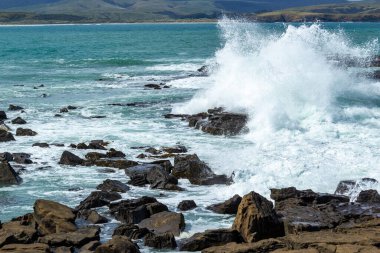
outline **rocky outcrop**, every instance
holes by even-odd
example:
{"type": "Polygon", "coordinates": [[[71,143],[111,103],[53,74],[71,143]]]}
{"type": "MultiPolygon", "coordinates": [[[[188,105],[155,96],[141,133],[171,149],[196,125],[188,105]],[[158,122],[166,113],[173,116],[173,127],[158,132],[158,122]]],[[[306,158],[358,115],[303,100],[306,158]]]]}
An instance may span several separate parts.
{"type": "Polygon", "coordinates": [[[27,124],[27,122],[23,119],[20,117],[18,117],[14,119],[10,122],[13,124],[27,124]]]}
{"type": "Polygon", "coordinates": [[[116,180],[106,179],[103,183],[97,186],[96,189],[103,191],[110,192],[119,192],[124,193],[130,190],[130,187],[125,184],[121,182],[116,180]]]}
{"type": "Polygon", "coordinates": [[[238,231],[230,229],[219,229],[215,230],[207,230],[202,233],[196,233],[191,238],[185,239],[180,242],[180,251],[200,251],[207,248],[215,246],[225,245],[225,244],[233,242],[238,243],[242,243],[243,239],[238,231]]]}
{"type": "Polygon", "coordinates": [[[4,161],[0,161],[0,186],[15,184],[18,184],[22,182],[22,180],[14,170],[10,164],[6,160],[4,161]]]}
{"type": "Polygon", "coordinates": [[[146,228],[140,228],[136,225],[130,224],[123,224],[116,228],[113,233],[114,237],[116,235],[126,236],[131,239],[134,240],[144,238],[147,234],[152,233],[146,228]]]}
{"type": "Polygon", "coordinates": [[[178,205],[177,208],[182,211],[186,211],[191,210],[197,207],[196,203],[194,202],[196,201],[190,200],[185,200],[181,201],[178,205]]]}
{"type": "Polygon", "coordinates": [[[206,208],[216,213],[223,214],[236,214],[238,210],[238,208],[241,202],[242,198],[238,195],[234,195],[233,197],[224,202],[216,204],[211,205],[206,208]]]}
{"type": "Polygon", "coordinates": [[[283,224],[278,217],[275,211],[271,202],[255,192],[251,192],[243,197],[238,209],[238,211],[232,227],[234,229],[240,232],[245,242],[253,242],[264,239],[269,238],[283,236],[284,234],[284,229],[283,224]]]}
{"type": "Polygon", "coordinates": [[[175,249],[177,246],[177,244],[173,234],[171,233],[169,233],[159,234],[150,233],[146,235],[144,239],[144,245],[158,249],[175,249]]]}
{"type": "Polygon", "coordinates": [[[149,218],[143,220],[137,225],[141,228],[146,228],[153,232],[157,234],[171,233],[175,235],[175,236],[179,236],[181,232],[185,228],[185,224],[184,217],[181,213],[179,213],[164,211],[165,212],[160,212],[153,215],[149,218]]]}
{"type": "Polygon", "coordinates": [[[74,166],[81,165],[84,163],[84,160],[72,153],[68,151],[64,151],[61,156],[59,163],[59,164],[66,165],[74,166]]]}
{"type": "Polygon", "coordinates": [[[96,249],[95,253],[140,253],[138,246],[133,243],[128,237],[122,236],[113,236],[111,240],[104,244],[96,248],[96,249]]]}
{"type": "Polygon", "coordinates": [[[34,207],[34,218],[36,222],[38,231],[42,235],[46,235],[58,233],[66,233],[76,231],[77,229],[74,223],[76,217],[72,209],[66,206],[56,202],[45,200],[40,199],[35,202],[34,207]]]}
{"type": "Polygon", "coordinates": [[[18,128],[16,130],[16,136],[36,136],[37,134],[38,133],[30,129],[18,128]]]}
{"type": "Polygon", "coordinates": [[[4,130],[0,129],[0,142],[4,142],[15,141],[15,139],[12,133],[9,132],[4,130]]]}
{"type": "Polygon", "coordinates": [[[122,198],[120,194],[116,192],[97,191],[93,191],[87,198],[80,202],[80,203],[76,208],[76,210],[83,210],[88,209],[109,205],[111,201],[113,201],[118,200],[122,198]]]}
{"type": "Polygon", "coordinates": [[[51,246],[57,247],[62,246],[71,246],[80,247],[92,241],[101,239],[99,237],[100,228],[96,227],[89,227],[85,228],[82,228],[72,232],[63,232],[51,234],[46,235],[40,238],[39,237],[39,242],[47,244],[51,246]]]}
{"type": "Polygon", "coordinates": [[[227,184],[231,183],[233,181],[225,175],[216,175],[207,164],[200,160],[196,154],[191,155],[179,155],[175,157],[174,163],[174,167],[172,171],[173,176],[177,178],[184,178],[189,180],[191,184],[200,185],[227,184]]]}

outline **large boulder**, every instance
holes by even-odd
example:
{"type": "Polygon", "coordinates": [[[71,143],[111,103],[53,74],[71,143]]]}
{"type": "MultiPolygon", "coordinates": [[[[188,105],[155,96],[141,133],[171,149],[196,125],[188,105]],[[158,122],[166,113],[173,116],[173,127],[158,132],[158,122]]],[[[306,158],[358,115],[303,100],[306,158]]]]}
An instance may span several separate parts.
{"type": "Polygon", "coordinates": [[[189,180],[191,184],[200,185],[226,184],[232,183],[232,179],[224,175],[216,175],[207,164],[200,160],[196,154],[192,155],[179,155],[175,157],[174,163],[174,167],[172,171],[173,176],[177,178],[184,178],[189,180]]]}
{"type": "Polygon", "coordinates": [[[96,248],[96,249],[95,253],[140,253],[138,246],[133,243],[128,237],[122,236],[113,236],[111,240],[104,244],[96,248]]]}
{"type": "Polygon", "coordinates": [[[253,242],[264,239],[269,238],[279,237],[284,235],[284,229],[283,224],[278,217],[273,207],[272,202],[266,199],[257,193],[255,192],[251,192],[244,196],[239,206],[237,214],[233,224],[232,228],[240,232],[245,242],[253,242]]]}
{"type": "Polygon", "coordinates": [[[87,228],[82,228],[72,232],[63,232],[59,233],[49,234],[40,238],[39,237],[39,242],[48,244],[48,245],[57,247],[60,246],[71,246],[80,247],[92,241],[98,240],[100,239],[99,235],[100,231],[100,227],[85,227],[87,228]]]}
{"type": "Polygon", "coordinates": [[[16,136],[33,136],[37,135],[37,132],[34,131],[30,129],[18,128],[16,130],[16,136]]]}
{"type": "Polygon", "coordinates": [[[168,211],[168,207],[165,205],[159,202],[154,198],[150,197],[145,197],[137,199],[124,200],[116,203],[111,203],[109,206],[111,213],[119,220],[128,224],[137,224],[143,220],[148,218],[157,213],[165,211],[168,211]]]}
{"type": "Polygon", "coordinates": [[[18,117],[14,119],[10,122],[13,124],[21,124],[19,125],[23,124],[26,124],[27,122],[23,119],[20,117],[18,117]]]}
{"type": "Polygon", "coordinates": [[[364,190],[359,193],[357,200],[357,202],[362,203],[379,203],[380,205],[380,194],[375,190],[364,190]]]}
{"type": "Polygon", "coordinates": [[[215,230],[207,230],[202,233],[196,233],[191,237],[187,239],[182,240],[180,244],[180,251],[200,251],[210,247],[224,245],[228,243],[234,242],[239,243],[243,242],[243,238],[241,236],[238,231],[230,229],[219,229],[215,230]]]}
{"type": "Polygon", "coordinates": [[[77,229],[74,222],[76,216],[71,208],[56,202],[48,200],[39,199],[35,202],[34,207],[34,218],[37,224],[38,231],[41,235],[45,235],[57,233],[64,233],[76,231],[77,229]]]}
{"type": "Polygon", "coordinates": [[[178,205],[177,208],[182,211],[186,211],[191,210],[197,207],[197,206],[194,200],[185,200],[181,201],[178,205]]]}
{"type": "Polygon", "coordinates": [[[179,236],[181,232],[185,227],[185,223],[183,214],[174,212],[164,211],[165,212],[160,212],[153,215],[149,218],[145,219],[137,225],[141,228],[146,228],[152,231],[157,234],[171,233],[175,235],[175,236],[179,236]]]}
{"type": "Polygon", "coordinates": [[[10,244],[3,247],[0,250],[1,253],[5,253],[9,252],[16,253],[50,253],[52,252],[49,247],[48,245],[41,243],[35,243],[33,244],[10,244]]]}
{"type": "Polygon", "coordinates": [[[80,202],[80,203],[76,208],[76,210],[81,210],[94,208],[104,206],[110,204],[111,201],[114,201],[122,198],[120,194],[116,192],[97,191],[93,191],[87,198],[80,202]]]}
{"type": "Polygon", "coordinates": [[[5,130],[1,129],[0,130],[0,142],[4,142],[15,141],[15,139],[12,133],[9,132],[5,130]]]}
{"type": "Polygon", "coordinates": [[[22,182],[22,180],[7,161],[1,161],[0,164],[0,186],[3,185],[18,184],[22,182]]]}
{"type": "Polygon", "coordinates": [[[211,210],[216,213],[223,214],[236,214],[238,210],[238,208],[241,202],[242,198],[238,195],[234,195],[233,197],[229,199],[224,202],[216,204],[211,205],[206,208],[209,210],[211,210]]]}
{"type": "Polygon", "coordinates": [[[103,191],[112,192],[119,192],[124,193],[130,190],[130,187],[125,184],[121,182],[116,180],[106,179],[102,184],[98,185],[96,189],[103,191]]]}
{"type": "Polygon", "coordinates": [[[68,151],[64,151],[61,156],[59,163],[59,164],[66,165],[74,166],[81,165],[84,163],[84,160],[72,153],[68,151]]]}
{"type": "Polygon", "coordinates": [[[108,221],[109,220],[105,217],[99,214],[97,211],[93,210],[82,210],[78,212],[77,217],[83,219],[92,224],[98,224],[107,223],[108,221]]]}
{"type": "Polygon", "coordinates": [[[150,233],[146,235],[144,239],[144,245],[158,249],[175,249],[177,246],[177,244],[173,234],[169,233],[159,234],[150,233]]]}
{"type": "Polygon", "coordinates": [[[122,224],[114,230],[113,235],[113,236],[117,235],[126,236],[131,239],[134,240],[144,238],[147,234],[152,233],[146,228],[140,228],[136,225],[132,224],[122,224]]]}

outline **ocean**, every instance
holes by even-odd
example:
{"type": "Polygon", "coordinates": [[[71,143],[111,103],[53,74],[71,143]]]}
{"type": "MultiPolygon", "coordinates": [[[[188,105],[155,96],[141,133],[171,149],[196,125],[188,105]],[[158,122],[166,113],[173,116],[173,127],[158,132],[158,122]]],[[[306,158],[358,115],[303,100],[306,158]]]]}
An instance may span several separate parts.
{"type": "MultiPolygon", "coordinates": [[[[10,119],[20,116],[29,123],[23,127],[31,128],[39,134],[33,137],[16,137],[17,141],[9,143],[0,143],[0,152],[23,152],[32,154],[33,165],[14,165],[23,179],[23,184],[0,188],[0,218],[2,222],[31,211],[36,198],[49,199],[74,207],[107,178],[128,182],[123,170],[116,170],[112,173],[97,167],[67,167],[58,164],[62,151],[69,150],[83,158],[87,150],[75,150],[67,147],[71,144],[100,139],[112,142],[110,146],[125,153],[128,159],[142,162],[150,160],[136,158],[142,151],[130,147],[143,146],[161,147],[181,144],[200,157],[218,174],[235,174],[234,183],[228,186],[194,186],[185,180],[180,180],[180,186],[186,188],[184,192],[171,192],[134,187],[122,197],[126,199],[152,195],[175,211],[180,200],[193,199],[199,205],[196,209],[184,213],[187,226],[181,238],[212,228],[229,227],[233,220],[232,216],[215,214],[205,209],[208,205],[226,200],[236,194],[243,195],[253,190],[269,198],[270,189],[290,186],[322,192],[333,193],[340,180],[368,177],[380,180],[380,82],[371,78],[370,69],[364,66],[379,53],[380,23],[352,23],[260,24],[221,19],[220,23],[59,25],[23,26],[0,26],[0,110],[6,110],[11,103],[25,108],[25,113],[6,111],[10,119]],[[185,121],[163,118],[166,113],[196,113],[220,106],[231,112],[243,112],[249,115],[249,133],[231,137],[210,135],[189,127],[185,121]],[[150,83],[163,83],[171,87],[159,90],[147,89],[143,86],[150,83]],[[80,107],[60,117],[54,117],[60,109],[69,105],[80,107]],[[52,146],[48,148],[31,147],[36,142],[59,143],[66,147],[52,146]],[[201,76],[197,70],[204,65],[209,66],[210,76],[201,76]],[[118,104],[137,103],[137,106],[114,106],[118,104]]],[[[114,220],[103,226],[102,240],[107,240],[118,222],[114,220]]],[[[18,126],[8,123],[14,130],[18,126]]],[[[144,248],[143,252],[154,252],[144,248]]],[[[371,186],[380,189],[379,184],[371,186]]]]}

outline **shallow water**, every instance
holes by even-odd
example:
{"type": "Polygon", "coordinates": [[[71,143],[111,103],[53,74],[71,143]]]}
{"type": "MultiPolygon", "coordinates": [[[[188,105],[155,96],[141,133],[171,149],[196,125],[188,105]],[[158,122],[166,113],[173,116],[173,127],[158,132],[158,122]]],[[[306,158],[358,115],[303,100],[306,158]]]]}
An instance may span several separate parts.
{"type": "MultiPolygon", "coordinates": [[[[0,188],[0,219],[4,221],[31,211],[36,198],[52,199],[74,207],[106,178],[128,181],[123,171],[108,174],[98,167],[70,167],[58,165],[59,157],[69,144],[101,139],[113,142],[109,146],[127,153],[127,159],[134,159],[142,150],[130,149],[134,146],[169,146],[179,143],[188,147],[190,153],[196,153],[213,168],[216,173],[235,174],[235,184],[228,186],[196,187],[181,179],[180,185],[188,191],[176,193],[134,187],[122,197],[131,198],[146,195],[154,196],[173,210],[182,199],[195,199],[198,209],[185,213],[187,227],[181,238],[209,228],[228,227],[232,223],[233,217],[214,214],[204,209],[210,204],[224,200],[236,194],[244,194],[254,190],[269,197],[269,188],[292,186],[299,188],[332,193],[340,180],[370,177],[380,180],[380,130],[380,83],[362,75],[365,68],[344,66],[330,58],[355,58],[357,63],[365,64],[374,55],[379,53],[378,39],[380,28],[378,23],[289,24],[249,24],[242,22],[224,20],[217,24],[141,24],[119,25],[81,25],[0,27],[0,110],[5,110],[10,103],[25,107],[25,113],[7,112],[9,119],[21,115],[29,124],[25,126],[39,132],[36,137],[18,137],[16,142],[0,144],[0,151],[31,153],[34,164],[26,166],[22,172],[23,184],[16,186],[0,188]],[[187,127],[184,121],[163,119],[162,115],[170,112],[193,113],[203,111],[215,106],[223,106],[232,111],[244,111],[250,115],[250,133],[234,137],[212,136],[187,127]],[[210,77],[193,76],[204,63],[214,67],[210,77]],[[59,118],[53,117],[63,106],[74,105],[81,107],[59,118]],[[36,142],[62,143],[67,146],[44,149],[31,146],[36,142]],[[146,90],[143,85],[164,82],[172,88],[159,90],[146,90]],[[145,106],[137,107],[112,106],[108,104],[144,102],[145,106]],[[105,115],[105,119],[89,119],[97,115],[105,115]],[[80,191],[68,191],[75,187],[80,187],[80,191]]],[[[108,237],[113,225],[107,224],[103,239],[108,237]]],[[[85,152],[74,150],[77,155],[84,156],[85,152]]]]}

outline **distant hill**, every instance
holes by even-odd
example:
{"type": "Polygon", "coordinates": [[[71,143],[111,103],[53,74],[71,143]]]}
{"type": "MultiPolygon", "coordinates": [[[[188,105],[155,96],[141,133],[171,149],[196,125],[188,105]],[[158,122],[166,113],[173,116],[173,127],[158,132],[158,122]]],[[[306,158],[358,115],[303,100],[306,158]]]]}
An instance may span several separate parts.
{"type": "MultiPolygon", "coordinates": [[[[250,15],[260,13],[266,13],[256,17],[262,21],[281,20],[281,15],[278,10],[285,9],[294,16],[293,13],[301,11],[312,12],[307,6],[321,5],[325,6],[350,5],[352,4],[346,0],[0,0],[0,23],[66,23],[121,22],[164,21],[193,20],[210,20],[218,18],[223,14],[240,15],[250,15]],[[302,7],[302,9],[288,9],[286,8],[302,7]]],[[[326,9],[330,7],[322,7],[326,9]]]]}

